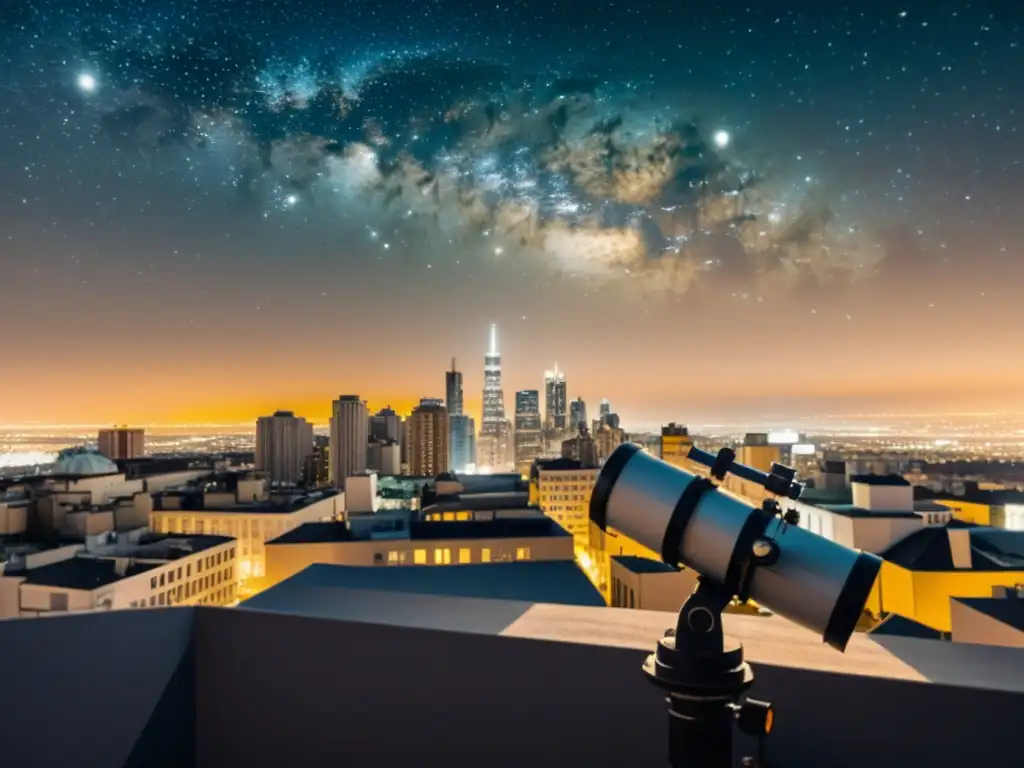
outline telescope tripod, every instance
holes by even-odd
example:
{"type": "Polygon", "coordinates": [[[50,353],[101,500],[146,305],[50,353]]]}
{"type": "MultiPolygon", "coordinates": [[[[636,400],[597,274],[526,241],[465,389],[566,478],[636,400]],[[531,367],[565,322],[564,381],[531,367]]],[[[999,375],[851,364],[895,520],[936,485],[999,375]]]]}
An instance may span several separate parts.
{"type": "Polygon", "coordinates": [[[763,766],[762,745],[773,724],[773,712],[770,704],[750,699],[738,701],[753,683],[754,675],[749,665],[744,662],[742,645],[722,633],[722,612],[734,597],[725,590],[701,578],[695,591],[682,606],[674,633],[670,630],[659,642],[655,652],[646,658],[643,669],[653,683],[668,693],[669,723],[669,762],[673,768],[733,768],[732,728],[735,723],[742,731],[758,738],[758,756],[742,760],[745,766],[763,766]]]}

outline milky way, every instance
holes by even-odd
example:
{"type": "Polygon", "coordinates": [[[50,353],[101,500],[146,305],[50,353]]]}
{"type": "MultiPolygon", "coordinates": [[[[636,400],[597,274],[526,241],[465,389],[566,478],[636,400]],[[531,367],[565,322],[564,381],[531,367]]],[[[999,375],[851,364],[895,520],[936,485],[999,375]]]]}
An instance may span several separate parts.
{"type": "Polygon", "coordinates": [[[231,186],[271,216],[300,207],[343,210],[361,217],[371,238],[445,242],[482,237],[496,256],[546,259],[557,271],[600,278],[627,277],[646,289],[680,294],[716,271],[757,283],[854,278],[884,256],[880,246],[841,216],[816,190],[816,179],[753,167],[744,161],[747,140],[735,140],[728,126],[701,123],[698,104],[677,104],[670,95],[609,77],[585,77],[569,71],[535,71],[423,49],[378,53],[353,60],[326,48],[292,56],[268,55],[248,38],[221,33],[160,40],[95,36],[78,83],[105,141],[129,152],[189,152],[192,162],[222,169],[231,186]]]}

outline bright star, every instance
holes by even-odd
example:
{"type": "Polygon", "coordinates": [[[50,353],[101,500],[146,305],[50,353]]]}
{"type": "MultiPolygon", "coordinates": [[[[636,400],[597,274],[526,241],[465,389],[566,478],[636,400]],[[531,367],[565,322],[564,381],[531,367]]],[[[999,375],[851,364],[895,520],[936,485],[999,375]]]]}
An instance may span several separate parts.
{"type": "Polygon", "coordinates": [[[726,147],[730,141],[730,135],[727,131],[721,130],[714,133],[713,139],[716,145],[720,148],[726,147]]]}
{"type": "Polygon", "coordinates": [[[93,75],[86,73],[82,73],[77,77],[77,82],[79,89],[85,92],[93,92],[97,86],[97,81],[93,75]]]}
{"type": "Polygon", "coordinates": [[[297,195],[293,194],[287,196],[286,201],[286,205],[293,206],[297,204],[299,199],[297,195]]]}

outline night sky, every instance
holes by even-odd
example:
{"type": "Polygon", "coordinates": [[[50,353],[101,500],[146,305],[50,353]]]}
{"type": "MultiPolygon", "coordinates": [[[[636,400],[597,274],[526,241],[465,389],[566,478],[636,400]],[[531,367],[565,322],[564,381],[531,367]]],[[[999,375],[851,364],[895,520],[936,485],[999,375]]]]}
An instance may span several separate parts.
{"type": "Polygon", "coordinates": [[[1024,234],[1024,10],[1012,2],[710,3],[591,0],[328,2],[6,0],[0,6],[0,315],[6,346],[0,386],[0,423],[234,422],[285,406],[319,421],[340,392],[407,409],[418,397],[443,395],[443,372],[454,355],[465,373],[468,406],[478,408],[488,323],[499,323],[508,405],[516,388],[536,388],[555,360],[566,373],[570,397],[610,398],[626,424],[796,413],[1020,408],[1024,383],[1021,241],[1024,234]]]}

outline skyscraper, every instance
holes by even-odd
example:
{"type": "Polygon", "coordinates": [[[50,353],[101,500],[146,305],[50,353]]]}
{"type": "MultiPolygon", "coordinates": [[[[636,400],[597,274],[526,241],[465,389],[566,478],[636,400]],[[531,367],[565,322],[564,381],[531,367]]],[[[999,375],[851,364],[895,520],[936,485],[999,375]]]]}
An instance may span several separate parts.
{"type": "Polygon", "coordinates": [[[140,428],[130,428],[123,426],[107,429],[101,429],[98,433],[98,451],[107,458],[113,461],[136,458],[144,455],[145,431],[140,428]]]}
{"type": "Polygon", "coordinates": [[[463,415],[463,380],[462,373],[456,369],[456,359],[452,358],[450,370],[446,372],[446,399],[445,403],[449,417],[463,415]]]}
{"type": "Polygon", "coordinates": [[[509,425],[505,415],[504,399],[501,381],[501,357],[498,350],[497,335],[497,326],[492,324],[490,328],[489,347],[485,357],[482,421],[480,439],[481,464],[496,469],[504,470],[508,464],[508,451],[509,425]]]}
{"type": "Polygon", "coordinates": [[[582,398],[577,398],[570,403],[569,412],[569,428],[574,434],[578,434],[580,425],[586,425],[587,421],[586,410],[586,405],[582,398]]]}
{"type": "Polygon", "coordinates": [[[305,462],[313,451],[313,426],[303,418],[297,417],[290,411],[282,411],[275,412],[272,416],[258,418],[256,428],[256,469],[267,472],[272,483],[297,484],[303,480],[305,462]]]}
{"type": "Polygon", "coordinates": [[[370,417],[369,430],[369,435],[378,440],[400,442],[401,436],[401,417],[393,410],[388,405],[370,417]]]}
{"type": "Polygon", "coordinates": [[[603,422],[606,416],[611,413],[611,408],[610,403],[608,399],[602,399],[600,403],[599,410],[599,419],[603,422]]]}
{"type": "Polygon", "coordinates": [[[516,393],[515,400],[515,430],[514,434],[515,458],[516,470],[523,474],[527,474],[534,461],[541,455],[542,447],[542,440],[541,421],[539,403],[539,392],[535,390],[523,390],[516,393]]]}
{"type": "Polygon", "coordinates": [[[332,484],[338,488],[344,488],[346,478],[364,472],[366,468],[369,423],[367,405],[357,395],[343,395],[332,403],[332,416],[330,420],[330,476],[332,484]]]}
{"type": "Polygon", "coordinates": [[[548,428],[558,430],[565,430],[567,426],[566,406],[567,402],[566,391],[566,383],[564,373],[559,371],[556,361],[554,370],[545,371],[545,424],[548,428]]]}
{"type": "Polygon", "coordinates": [[[429,476],[434,477],[448,470],[449,446],[448,447],[449,425],[447,410],[441,400],[423,398],[408,419],[409,473],[414,476],[429,476]]]}
{"type": "Polygon", "coordinates": [[[312,487],[321,487],[330,483],[330,465],[329,461],[330,451],[330,444],[329,437],[325,435],[314,435],[312,452],[306,459],[304,465],[304,474],[303,479],[306,485],[312,487]]]}

